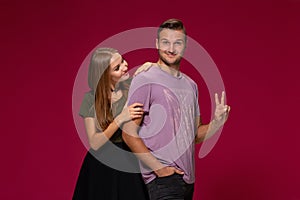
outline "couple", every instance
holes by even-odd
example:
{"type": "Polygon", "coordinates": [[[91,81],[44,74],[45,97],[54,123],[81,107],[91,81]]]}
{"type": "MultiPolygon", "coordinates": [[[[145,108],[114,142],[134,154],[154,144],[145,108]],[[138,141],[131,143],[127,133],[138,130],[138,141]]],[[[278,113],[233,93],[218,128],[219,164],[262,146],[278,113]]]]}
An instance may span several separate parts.
{"type": "MultiPolygon", "coordinates": [[[[86,130],[91,148],[85,158],[79,175],[74,194],[72,199],[120,199],[141,200],[145,199],[156,200],[163,199],[192,200],[194,188],[194,144],[200,142],[214,134],[227,121],[230,107],[224,104],[224,91],[220,102],[217,93],[215,97],[216,102],[215,117],[209,124],[202,124],[198,102],[198,92],[196,83],[187,76],[179,71],[180,62],[186,47],[186,31],[181,21],[176,19],[170,19],[161,24],[158,30],[156,44],[159,54],[158,63],[146,63],[138,70],[139,74],[131,80],[127,71],[127,63],[116,50],[108,48],[97,49],[92,56],[89,68],[89,86],[92,90],[85,95],[80,110],[80,114],[84,119],[86,130]],[[125,172],[111,168],[99,161],[115,149],[111,146],[116,146],[128,152],[133,151],[138,159],[142,177],[137,173],[125,172]]],[[[134,168],[138,161],[125,154],[120,157],[131,164],[134,168]]]]}

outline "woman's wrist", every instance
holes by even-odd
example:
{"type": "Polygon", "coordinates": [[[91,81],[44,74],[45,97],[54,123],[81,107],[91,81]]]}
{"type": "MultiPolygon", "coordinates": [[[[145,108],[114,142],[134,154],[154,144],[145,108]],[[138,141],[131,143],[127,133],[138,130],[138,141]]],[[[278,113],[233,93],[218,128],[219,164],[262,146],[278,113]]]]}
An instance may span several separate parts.
{"type": "Polygon", "coordinates": [[[114,121],[117,125],[119,128],[122,124],[122,122],[120,118],[120,117],[116,117],[114,120],[114,121]]]}
{"type": "Polygon", "coordinates": [[[114,122],[118,125],[116,126],[121,127],[124,122],[123,117],[122,119],[122,114],[118,115],[114,120],[114,122]]]}

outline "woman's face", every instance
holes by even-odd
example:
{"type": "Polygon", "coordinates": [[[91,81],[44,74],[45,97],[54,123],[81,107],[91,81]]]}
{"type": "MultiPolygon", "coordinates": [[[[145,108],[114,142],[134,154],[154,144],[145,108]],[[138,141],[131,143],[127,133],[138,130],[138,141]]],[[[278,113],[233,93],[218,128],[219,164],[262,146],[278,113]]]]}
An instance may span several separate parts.
{"type": "Polygon", "coordinates": [[[128,68],[128,64],[122,57],[119,53],[114,53],[112,57],[110,63],[110,70],[111,80],[114,85],[118,82],[121,81],[127,80],[129,77],[128,68]]]}

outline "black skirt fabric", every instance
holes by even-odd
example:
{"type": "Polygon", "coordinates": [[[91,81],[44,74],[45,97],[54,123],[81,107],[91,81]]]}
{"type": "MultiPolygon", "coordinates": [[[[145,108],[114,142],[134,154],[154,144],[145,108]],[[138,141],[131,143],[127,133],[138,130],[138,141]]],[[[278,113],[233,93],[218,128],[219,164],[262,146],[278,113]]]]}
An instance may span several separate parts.
{"type": "MultiPolygon", "coordinates": [[[[143,181],[140,173],[134,173],[126,172],[114,169],[99,161],[99,157],[113,151],[108,145],[103,145],[99,150],[95,151],[91,150],[87,152],[82,165],[76,185],[73,196],[73,200],[149,200],[148,195],[146,187],[143,181]]],[[[132,163],[132,158],[127,160],[125,155],[121,155],[122,160],[121,162],[125,164],[130,160],[130,165],[133,164],[137,166],[137,160],[135,159],[136,163],[132,163]]],[[[122,142],[120,143],[115,143],[118,147],[128,151],[128,147],[122,142]]]]}

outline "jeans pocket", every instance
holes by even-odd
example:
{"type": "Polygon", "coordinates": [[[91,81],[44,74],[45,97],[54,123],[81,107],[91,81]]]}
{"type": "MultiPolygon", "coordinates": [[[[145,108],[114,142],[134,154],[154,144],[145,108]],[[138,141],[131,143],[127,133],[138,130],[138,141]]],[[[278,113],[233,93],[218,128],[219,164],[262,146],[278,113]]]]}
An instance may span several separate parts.
{"type": "Polygon", "coordinates": [[[179,174],[174,173],[174,174],[167,176],[161,177],[157,177],[156,180],[157,184],[160,185],[181,185],[181,183],[183,180],[183,176],[179,174]]]}

